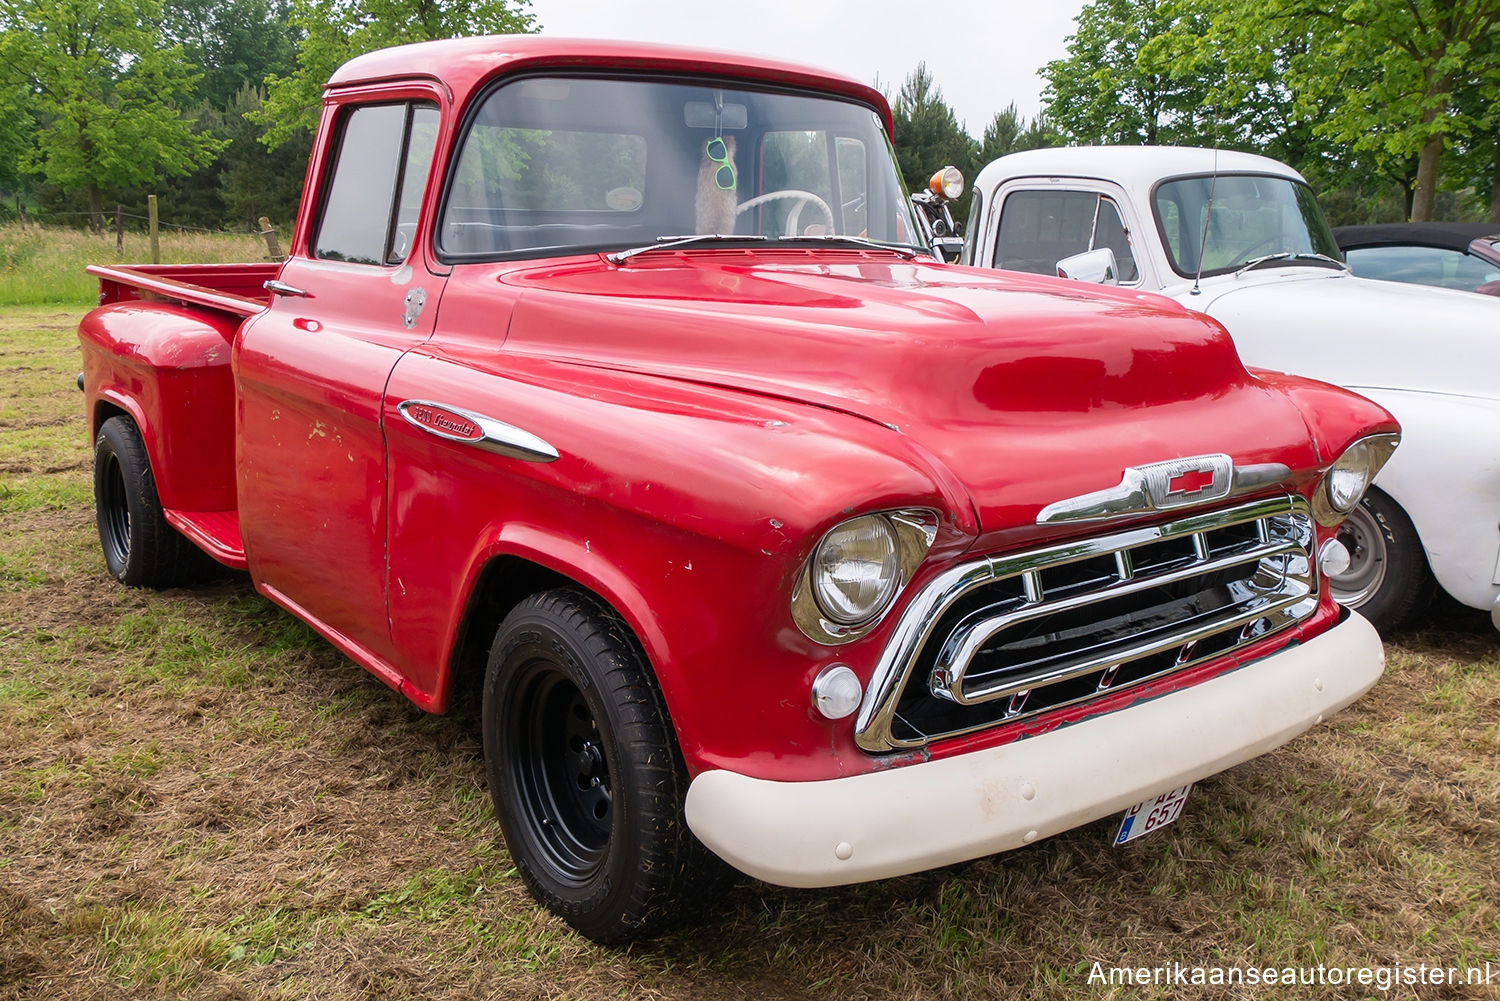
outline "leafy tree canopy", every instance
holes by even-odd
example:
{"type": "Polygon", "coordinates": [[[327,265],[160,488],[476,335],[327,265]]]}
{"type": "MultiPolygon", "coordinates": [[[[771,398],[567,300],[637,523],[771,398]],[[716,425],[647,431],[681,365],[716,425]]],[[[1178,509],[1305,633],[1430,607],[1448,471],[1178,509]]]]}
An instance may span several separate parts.
{"type": "Polygon", "coordinates": [[[189,60],[201,69],[202,77],[195,91],[200,102],[221,111],[231,103],[246,83],[258,86],[271,74],[284,75],[291,73],[296,65],[296,35],[289,21],[289,0],[164,0],[163,35],[167,42],[180,45],[189,60]]]}
{"type": "Polygon", "coordinates": [[[1185,17],[1196,17],[1194,6],[1169,0],[1094,0],[1079,13],[1077,31],[1069,38],[1066,58],[1049,63],[1042,72],[1047,81],[1043,96],[1046,112],[1056,129],[1070,141],[1088,144],[1193,144],[1212,139],[1213,126],[1204,119],[1205,99],[1215,68],[1205,57],[1187,64],[1150,58],[1148,45],[1185,17]]]}
{"type": "Polygon", "coordinates": [[[178,108],[191,94],[198,77],[179,46],[162,46],[158,27],[162,18],[161,0],[0,0],[0,19],[7,27],[0,39],[0,68],[32,93],[31,112],[45,124],[21,159],[23,168],[37,172],[65,191],[87,190],[94,226],[102,224],[102,192],[139,185],[158,177],[181,175],[211,161],[223,144],[209,135],[196,133],[178,108]]]}
{"type": "Polygon", "coordinates": [[[274,149],[300,131],[312,132],[317,126],[322,87],[339,65],[360,54],[403,43],[482,34],[519,33],[533,30],[533,19],[524,0],[303,0],[292,0],[290,23],[303,35],[297,51],[297,68],[287,76],[273,74],[266,79],[267,94],[263,107],[250,118],[267,127],[261,141],[274,149]]]}

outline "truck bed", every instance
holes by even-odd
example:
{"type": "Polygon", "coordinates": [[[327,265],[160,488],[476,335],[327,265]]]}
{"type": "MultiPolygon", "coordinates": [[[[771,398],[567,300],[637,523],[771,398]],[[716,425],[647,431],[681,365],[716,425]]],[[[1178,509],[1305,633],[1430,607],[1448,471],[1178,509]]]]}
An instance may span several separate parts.
{"type": "Polygon", "coordinates": [[[214,309],[241,316],[250,316],[263,310],[270,299],[263,282],[275,277],[281,266],[277,262],[252,263],[124,266],[90,265],[86,270],[100,279],[100,304],[137,300],[171,300],[214,309]]]}

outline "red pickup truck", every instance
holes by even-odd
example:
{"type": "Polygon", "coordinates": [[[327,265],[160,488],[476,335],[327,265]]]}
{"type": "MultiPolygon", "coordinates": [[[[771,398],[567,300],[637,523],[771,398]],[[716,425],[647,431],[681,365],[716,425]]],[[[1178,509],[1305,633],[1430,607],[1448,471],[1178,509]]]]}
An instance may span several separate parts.
{"type": "Polygon", "coordinates": [[[703,906],[731,867],[784,886],[823,886],[887,877],[1010,849],[1143,802],[1179,803],[1181,787],[1276,746],[1360,696],[1383,670],[1374,630],[1334,604],[1322,576],[1344,557],[1336,528],[1395,445],[1398,426],[1378,405],[1325,384],[1245,370],[1222,326],[1158,296],[943,265],[923,245],[891,154],[891,112],[874,88],[771,61],[633,44],[499,36],[406,46],[354,59],[330,79],[289,259],[278,265],[99,267],[101,302],[80,324],[101,543],[110,572],[129,586],[185,584],[208,557],[249,572],[257,588],[419,706],[441,713],[465,685],[481,691],[484,754],[497,815],[518,870],[537,898],[589,937],[620,942],[703,906]]]}

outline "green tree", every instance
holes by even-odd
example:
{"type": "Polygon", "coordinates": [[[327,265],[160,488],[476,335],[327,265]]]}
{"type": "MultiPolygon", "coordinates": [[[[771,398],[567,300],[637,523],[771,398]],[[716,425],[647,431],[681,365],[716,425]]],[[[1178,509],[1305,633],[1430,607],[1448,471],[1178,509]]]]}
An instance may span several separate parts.
{"type": "Polygon", "coordinates": [[[163,37],[169,44],[180,44],[187,59],[199,68],[202,75],[195,92],[201,102],[221,111],[234,101],[246,82],[260,86],[269,74],[286,75],[296,68],[296,34],[289,21],[290,6],[288,0],[166,0],[163,15],[163,37]]]}
{"type": "MultiPolygon", "coordinates": [[[[921,62],[906,78],[892,106],[898,163],[904,182],[913,191],[925,189],[932,173],[948,164],[957,167],[972,181],[977,159],[977,146],[956,119],[925,64],[921,62]]],[[[957,213],[966,212],[969,194],[968,189],[958,203],[957,213]]]]}
{"type": "Polygon", "coordinates": [[[165,0],[164,31],[168,40],[181,45],[188,58],[202,70],[195,116],[198,128],[230,142],[218,161],[170,184],[163,207],[176,221],[203,227],[220,227],[232,219],[238,228],[255,227],[258,214],[285,222],[295,207],[310,143],[306,132],[299,133],[300,140],[273,151],[257,141],[265,127],[241,120],[240,115],[261,108],[264,96],[262,82],[268,75],[289,73],[296,66],[294,38],[287,0],[165,0]],[[290,209],[285,196],[290,187],[290,209]]]}
{"type": "Polygon", "coordinates": [[[1198,19],[1198,8],[1171,0],[1093,0],[1079,13],[1076,32],[1068,38],[1067,58],[1050,62],[1041,72],[1048,82],[1043,92],[1044,110],[1054,127],[1069,141],[1090,144],[1197,144],[1214,140],[1214,119],[1204,114],[1205,98],[1217,68],[1204,52],[1193,63],[1153,59],[1147,45],[1186,18],[1198,19]]]}
{"type": "MultiPolygon", "coordinates": [[[[1474,123],[1471,131],[1451,153],[1456,185],[1470,190],[1474,209],[1490,222],[1500,223],[1500,86],[1492,79],[1486,80],[1481,77],[1455,93],[1455,105],[1466,120],[1474,123]]],[[[1500,32],[1491,32],[1476,48],[1481,50],[1476,61],[1480,64],[1493,66],[1495,50],[1500,47],[1500,32]]]]}
{"type": "MultiPolygon", "coordinates": [[[[27,89],[19,83],[0,83],[0,191],[21,195],[25,188],[25,177],[20,168],[24,156],[30,147],[35,126],[32,116],[33,101],[27,89]]],[[[9,206],[0,206],[0,212],[8,212],[9,206]]]]}
{"type": "Polygon", "coordinates": [[[30,89],[39,126],[34,143],[22,156],[22,168],[39,173],[63,191],[85,191],[93,228],[102,229],[104,192],[142,185],[158,177],[182,175],[209,162],[224,144],[207,134],[197,133],[178,108],[191,94],[196,77],[179,46],[161,46],[158,26],[162,16],[160,0],[0,0],[0,22],[7,27],[0,39],[0,70],[30,89]]]}
{"type": "Polygon", "coordinates": [[[1493,102],[1465,100],[1466,92],[1493,93],[1500,80],[1500,50],[1493,37],[1500,29],[1500,0],[1355,0],[1328,7],[1312,0],[1263,0],[1265,9],[1324,19],[1329,41],[1289,68],[1298,92],[1298,113],[1313,120],[1313,133],[1371,154],[1383,163],[1416,157],[1417,167],[1411,218],[1431,220],[1439,185],[1442,157],[1452,144],[1483,136],[1492,125],[1493,102]]]}
{"type": "Polygon", "coordinates": [[[410,42],[493,33],[516,33],[534,30],[525,0],[293,0],[289,22],[303,36],[297,51],[297,68],[286,76],[273,73],[266,78],[267,95],[262,109],[252,114],[253,120],[267,127],[261,141],[274,149],[300,131],[312,132],[316,127],[321,101],[321,88],[338,66],[357,55],[388,46],[410,42]]]}
{"type": "Polygon", "coordinates": [[[1045,117],[1040,115],[1028,123],[1018,112],[1013,102],[1005,109],[997,113],[985,129],[981,140],[977,157],[978,164],[980,168],[999,157],[1020,151],[1062,145],[1062,141],[1045,117]]]}

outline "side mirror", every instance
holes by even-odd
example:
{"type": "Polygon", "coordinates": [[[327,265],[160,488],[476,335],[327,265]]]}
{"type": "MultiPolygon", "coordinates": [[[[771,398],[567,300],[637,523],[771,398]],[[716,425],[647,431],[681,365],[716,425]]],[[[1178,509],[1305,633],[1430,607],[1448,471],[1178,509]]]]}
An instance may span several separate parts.
{"type": "Polygon", "coordinates": [[[1109,285],[1118,284],[1118,265],[1112,249],[1105,247],[1068,257],[1056,262],[1056,272],[1059,277],[1109,285]]]}

